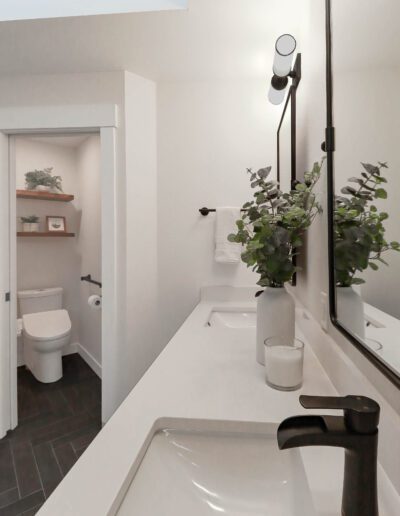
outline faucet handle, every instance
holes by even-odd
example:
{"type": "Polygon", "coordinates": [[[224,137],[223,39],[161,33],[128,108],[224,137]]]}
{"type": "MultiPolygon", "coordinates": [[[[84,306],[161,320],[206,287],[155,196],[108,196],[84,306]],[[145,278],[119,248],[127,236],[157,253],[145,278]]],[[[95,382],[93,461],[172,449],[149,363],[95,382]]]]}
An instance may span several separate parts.
{"type": "Polygon", "coordinates": [[[301,395],[299,399],[301,405],[307,409],[340,409],[344,411],[344,416],[346,427],[350,430],[362,434],[370,434],[376,432],[379,424],[380,406],[376,401],[367,397],[350,395],[344,397],[322,396],[313,396],[301,395]]]}

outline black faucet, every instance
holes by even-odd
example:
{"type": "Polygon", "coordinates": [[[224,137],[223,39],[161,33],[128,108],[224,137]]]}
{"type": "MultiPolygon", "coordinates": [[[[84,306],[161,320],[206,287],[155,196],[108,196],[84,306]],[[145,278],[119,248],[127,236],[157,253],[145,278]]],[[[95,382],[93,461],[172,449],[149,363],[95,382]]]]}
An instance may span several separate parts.
{"type": "Polygon", "coordinates": [[[307,396],[303,395],[299,398],[302,407],[309,409],[341,409],[345,412],[343,416],[301,416],[291,417],[285,420],[280,424],[277,434],[279,448],[284,449],[307,446],[328,446],[341,447],[345,449],[345,465],[342,500],[342,516],[378,516],[377,479],[377,464],[378,428],[380,409],[378,403],[369,398],[361,396],[330,397],[307,396]]]}

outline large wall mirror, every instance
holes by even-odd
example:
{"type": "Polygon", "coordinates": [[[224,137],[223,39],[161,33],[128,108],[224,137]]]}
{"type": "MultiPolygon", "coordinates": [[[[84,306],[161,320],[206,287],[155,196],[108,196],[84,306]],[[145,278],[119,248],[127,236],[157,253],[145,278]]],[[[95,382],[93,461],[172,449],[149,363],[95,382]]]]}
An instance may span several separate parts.
{"type": "MultiPolygon", "coordinates": [[[[398,89],[400,82],[400,32],[398,27],[400,4],[399,0],[353,0],[349,3],[338,0],[327,0],[328,42],[327,66],[328,120],[335,128],[334,151],[328,153],[328,168],[330,183],[330,223],[331,313],[333,321],[376,366],[400,387],[400,245],[400,114],[400,103],[398,89]]],[[[334,143],[327,141],[328,151],[334,143]]]]}

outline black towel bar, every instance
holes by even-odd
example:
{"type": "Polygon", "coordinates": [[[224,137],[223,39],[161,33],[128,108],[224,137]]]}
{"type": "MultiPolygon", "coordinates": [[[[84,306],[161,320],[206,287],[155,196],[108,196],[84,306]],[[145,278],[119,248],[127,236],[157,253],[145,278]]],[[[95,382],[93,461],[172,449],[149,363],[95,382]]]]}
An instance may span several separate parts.
{"type": "MultiPolygon", "coordinates": [[[[215,208],[211,208],[203,207],[204,208],[200,208],[199,211],[202,214],[200,215],[206,216],[211,212],[216,212],[216,210],[215,208]]],[[[241,209],[241,210],[242,212],[247,210],[241,209]]]]}
{"type": "Polygon", "coordinates": [[[100,288],[102,288],[102,283],[92,279],[91,274],[87,274],[89,275],[83,276],[81,277],[81,281],[85,281],[89,283],[95,284],[96,285],[100,288]]]}

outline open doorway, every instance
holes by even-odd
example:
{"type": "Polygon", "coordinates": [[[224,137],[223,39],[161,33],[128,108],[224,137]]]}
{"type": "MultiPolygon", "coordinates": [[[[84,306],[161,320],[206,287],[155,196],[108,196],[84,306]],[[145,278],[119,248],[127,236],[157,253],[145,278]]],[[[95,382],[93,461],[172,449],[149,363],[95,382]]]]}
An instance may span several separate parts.
{"type": "MultiPolygon", "coordinates": [[[[64,216],[59,210],[73,207],[71,202],[47,201],[56,210],[43,215],[65,217],[66,231],[77,235],[66,237],[17,236],[17,232],[25,232],[17,215],[17,161],[16,148],[18,138],[49,145],[57,143],[56,138],[64,138],[64,146],[79,145],[95,136],[100,142],[99,168],[97,172],[101,186],[101,215],[96,227],[101,228],[101,273],[97,279],[94,270],[78,271],[78,281],[82,289],[95,289],[85,292],[85,296],[100,291],[95,284],[80,281],[81,276],[88,275],[102,283],[101,330],[101,370],[99,370],[99,356],[76,340],[72,341],[72,321],[71,317],[71,339],[68,344],[72,344],[65,354],[66,360],[81,358],[86,371],[101,377],[101,419],[103,424],[115,410],[115,390],[118,386],[113,382],[112,367],[115,352],[113,347],[104,343],[118,342],[117,263],[117,191],[116,184],[118,145],[119,137],[116,105],[47,106],[36,109],[25,107],[1,110],[0,122],[0,242],[0,324],[0,439],[7,435],[7,442],[11,431],[21,432],[18,426],[17,379],[18,352],[17,322],[20,312],[18,295],[17,254],[17,241],[49,241],[72,242],[83,230],[79,213],[77,229],[69,225],[68,212],[64,216]],[[71,138],[66,144],[65,137],[71,138]]],[[[21,198],[21,202],[32,202],[36,207],[29,215],[34,215],[42,201],[21,198]]],[[[47,220],[42,217],[40,229],[48,229],[47,220]]],[[[53,221],[53,229],[59,230],[59,220],[53,221]]],[[[32,415],[31,424],[36,427],[35,416],[32,415]]],[[[69,195],[67,182],[62,189],[69,195]]],[[[51,165],[38,164],[36,168],[44,168],[51,165]]],[[[65,431],[72,432],[71,428],[65,425],[65,431]]],[[[90,195],[93,196],[93,184],[90,188],[90,195]]],[[[19,186],[26,188],[24,181],[19,186]]],[[[86,174],[83,181],[91,176],[86,174]]]]}
{"type": "MultiPolygon", "coordinates": [[[[18,310],[18,319],[21,334],[23,312],[39,312],[42,306],[59,302],[67,312],[71,326],[69,342],[64,344],[61,354],[79,353],[97,375],[101,377],[101,308],[99,304],[101,293],[101,187],[100,164],[100,137],[98,133],[87,133],[58,135],[19,135],[13,137],[14,169],[17,194],[16,208],[17,226],[16,266],[18,310]],[[89,276],[94,282],[80,280],[89,276]]],[[[38,381],[53,383],[61,371],[39,371],[44,377],[38,381]]],[[[27,365],[22,337],[18,346],[18,366],[27,365]]],[[[46,318],[42,318],[41,326],[46,329],[46,318]]],[[[36,359],[40,366],[40,356],[36,359]]]]}
{"type": "MultiPolygon", "coordinates": [[[[36,480],[46,498],[101,428],[102,269],[101,222],[101,147],[100,132],[95,133],[37,134],[15,135],[10,137],[10,179],[16,190],[15,216],[16,225],[15,260],[10,266],[15,269],[17,324],[16,361],[17,374],[18,426],[8,434],[12,448],[15,443],[17,455],[20,445],[20,435],[29,441],[29,456],[36,464],[36,480]],[[43,459],[53,460],[52,480],[47,483],[40,466],[43,459]]],[[[18,460],[14,461],[15,477],[26,475],[25,469],[18,472],[18,460]]]]}

